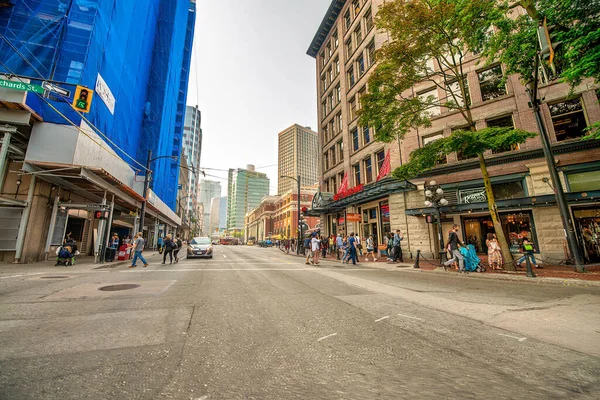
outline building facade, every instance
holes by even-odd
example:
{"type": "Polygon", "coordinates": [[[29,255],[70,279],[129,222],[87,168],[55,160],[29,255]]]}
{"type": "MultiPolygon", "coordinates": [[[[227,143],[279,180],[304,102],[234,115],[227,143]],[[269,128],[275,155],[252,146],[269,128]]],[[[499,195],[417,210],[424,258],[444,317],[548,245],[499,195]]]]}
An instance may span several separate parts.
{"type": "Polygon", "coordinates": [[[195,18],[195,1],[150,0],[141,7],[136,1],[123,1],[116,9],[112,0],[87,0],[84,6],[77,2],[14,0],[0,7],[0,31],[5,39],[0,44],[0,78],[4,82],[0,91],[0,122],[3,146],[10,152],[0,152],[0,226],[10,226],[11,232],[0,238],[0,260],[24,262],[45,259],[61,243],[65,233],[71,232],[83,254],[102,254],[109,230],[123,236],[134,234],[139,228],[141,203],[147,200],[143,230],[151,248],[159,235],[174,231],[181,222],[175,211],[176,206],[184,112],[195,18]],[[142,196],[148,156],[152,158],[149,170],[153,172],[146,198],[142,196]],[[47,81],[60,82],[50,86],[47,81]]]}
{"type": "Polygon", "coordinates": [[[245,226],[244,219],[247,212],[258,206],[263,198],[269,194],[269,180],[266,174],[255,171],[254,165],[247,165],[247,169],[230,169],[228,176],[227,216],[227,232],[231,235],[237,232],[242,232],[245,226]]]}
{"type": "MultiPolygon", "coordinates": [[[[274,234],[277,238],[284,239],[288,239],[297,238],[298,230],[298,193],[296,189],[292,189],[282,194],[275,203],[274,224],[274,234]]],[[[310,208],[312,203],[313,198],[317,192],[317,186],[301,188],[300,209],[306,208],[310,208]]],[[[305,225],[303,229],[313,231],[320,228],[320,218],[317,216],[304,216],[303,221],[305,225]]]]}
{"type": "Polygon", "coordinates": [[[211,210],[211,205],[212,199],[216,197],[220,197],[221,193],[221,183],[217,181],[205,180],[204,179],[200,181],[199,194],[199,201],[203,206],[203,211],[201,215],[201,223],[200,221],[202,235],[211,235],[210,220],[212,211],[211,210]]]}
{"type": "MultiPolygon", "coordinates": [[[[313,212],[322,215],[324,229],[329,233],[356,231],[363,235],[374,234],[378,243],[382,243],[382,233],[401,228],[405,233],[403,249],[413,255],[419,249],[429,258],[439,253],[437,223],[426,223],[435,210],[424,206],[424,184],[434,179],[444,189],[449,205],[442,208],[442,227],[445,237],[454,222],[460,225],[463,240],[474,245],[479,252],[485,252],[485,235],[493,231],[478,161],[453,154],[441,161],[436,168],[407,183],[388,178],[375,180],[389,152],[392,170],[408,160],[411,152],[426,144],[449,135],[466,124],[459,113],[442,107],[433,111],[432,126],[411,131],[400,141],[390,144],[373,142],[371,128],[358,126],[357,117],[361,95],[368,90],[367,79],[375,64],[374,53],[386,39],[386,33],[374,29],[372,19],[383,1],[334,1],[331,5],[307,53],[316,59],[319,109],[319,139],[321,163],[321,191],[313,200],[313,212]],[[347,173],[350,190],[339,194],[339,187],[347,173]]],[[[541,84],[546,103],[542,105],[542,115],[564,183],[580,245],[587,261],[599,260],[600,209],[599,204],[600,154],[598,142],[581,140],[586,127],[600,119],[598,84],[588,80],[571,90],[567,85],[547,79],[541,84]]],[[[515,148],[485,156],[504,230],[512,252],[517,253],[524,238],[531,239],[545,262],[559,262],[567,257],[567,246],[552,187],[548,183],[549,173],[538,136],[515,148]]],[[[528,95],[518,76],[509,76],[505,85],[501,85],[503,65],[484,66],[471,54],[465,64],[469,95],[477,129],[489,126],[510,126],[532,132],[538,132],[534,116],[528,105],[528,95]]],[[[449,95],[448,91],[424,82],[411,89],[418,95],[442,99],[449,95]]],[[[440,69],[439,65],[431,61],[431,69],[440,69]]]]}
{"type": "Polygon", "coordinates": [[[319,170],[318,165],[315,161],[319,156],[318,133],[313,131],[308,127],[303,127],[297,124],[288,128],[278,134],[278,177],[278,194],[280,195],[296,187],[296,183],[291,179],[281,178],[283,176],[287,176],[296,178],[300,176],[301,186],[312,186],[319,181],[319,170]]]}
{"type": "Polygon", "coordinates": [[[186,202],[186,211],[189,213],[194,213],[197,207],[197,203],[199,200],[199,193],[198,189],[200,181],[200,170],[202,143],[201,113],[198,107],[186,106],[185,118],[182,143],[183,144],[182,153],[185,154],[187,161],[186,166],[189,170],[187,186],[190,188],[186,202]]]}
{"type": "Polygon", "coordinates": [[[260,241],[272,238],[274,227],[275,204],[278,200],[280,196],[265,196],[258,206],[248,212],[245,217],[245,226],[244,231],[246,244],[249,240],[260,241]]]}

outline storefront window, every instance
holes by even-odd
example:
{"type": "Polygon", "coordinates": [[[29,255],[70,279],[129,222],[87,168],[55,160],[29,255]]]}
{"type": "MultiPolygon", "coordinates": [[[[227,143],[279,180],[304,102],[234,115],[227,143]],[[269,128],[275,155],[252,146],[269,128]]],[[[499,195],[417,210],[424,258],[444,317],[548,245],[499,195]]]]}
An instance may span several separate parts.
{"type": "Polygon", "coordinates": [[[571,173],[567,175],[568,187],[571,192],[579,192],[589,190],[596,190],[600,189],[600,170],[595,170],[597,171],[592,171],[576,173],[571,173]]]}
{"type": "Polygon", "coordinates": [[[583,254],[585,261],[595,263],[600,262],[600,208],[590,208],[586,209],[582,209],[574,210],[575,223],[578,231],[578,234],[583,244],[583,254]]]}
{"type": "Polygon", "coordinates": [[[572,139],[581,137],[585,135],[585,129],[587,126],[581,100],[578,98],[548,105],[551,115],[557,141],[572,139]]]}
{"type": "MultiPolygon", "coordinates": [[[[538,249],[536,238],[532,230],[532,222],[533,220],[531,212],[526,211],[515,213],[504,213],[500,214],[500,218],[503,231],[509,246],[512,253],[520,253],[523,239],[527,238],[531,241],[536,244],[536,250],[538,249]]],[[[484,217],[479,217],[467,218],[463,220],[465,236],[465,242],[474,246],[479,253],[483,253],[487,252],[486,239],[488,233],[495,233],[493,222],[489,215],[484,217]]]]}

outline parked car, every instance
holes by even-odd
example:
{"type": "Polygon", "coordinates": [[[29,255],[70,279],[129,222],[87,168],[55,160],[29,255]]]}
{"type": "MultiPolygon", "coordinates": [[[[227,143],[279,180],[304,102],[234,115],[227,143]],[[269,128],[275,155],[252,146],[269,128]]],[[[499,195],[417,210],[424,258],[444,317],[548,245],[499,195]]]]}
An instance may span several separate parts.
{"type": "Polygon", "coordinates": [[[195,237],[188,243],[187,252],[187,258],[213,258],[213,246],[210,237],[195,237]]]}

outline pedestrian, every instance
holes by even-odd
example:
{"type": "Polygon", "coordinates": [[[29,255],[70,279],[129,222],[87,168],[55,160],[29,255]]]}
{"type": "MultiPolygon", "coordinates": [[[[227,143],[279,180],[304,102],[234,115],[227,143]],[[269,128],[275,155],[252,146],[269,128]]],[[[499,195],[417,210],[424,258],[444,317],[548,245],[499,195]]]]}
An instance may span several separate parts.
{"type": "Polygon", "coordinates": [[[348,239],[349,253],[349,259],[345,262],[348,263],[350,259],[351,261],[352,259],[353,265],[356,265],[357,260],[357,256],[356,239],[354,232],[353,231],[348,239]]]}
{"type": "Polygon", "coordinates": [[[119,244],[119,237],[117,233],[114,233],[110,240],[109,247],[110,251],[109,254],[109,260],[106,261],[112,262],[114,261],[118,250],[119,244]]]}
{"type": "Polygon", "coordinates": [[[143,248],[144,250],[145,241],[142,236],[142,232],[139,232],[134,242],[133,246],[134,256],[132,261],[132,265],[128,268],[134,268],[136,267],[137,259],[139,258],[143,263],[143,267],[147,267],[148,263],[142,254],[143,248]]]}
{"type": "Polygon", "coordinates": [[[325,237],[322,237],[321,240],[321,248],[322,258],[325,259],[329,249],[329,238],[325,237]]]}
{"type": "Polygon", "coordinates": [[[174,248],[173,255],[175,259],[175,263],[179,263],[177,262],[179,261],[178,254],[183,245],[183,243],[181,239],[179,234],[177,234],[176,237],[176,239],[174,243],[176,246],[176,248],[174,248]]]}
{"type": "Polygon", "coordinates": [[[312,263],[313,265],[317,265],[319,264],[319,260],[320,246],[321,242],[319,238],[316,233],[313,233],[312,236],[311,240],[311,244],[312,258],[313,256],[312,263]]]}
{"type": "Polygon", "coordinates": [[[393,236],[390,231],[390,233],[388,233],[384,234],[384,244],[386,245],[387,257],[387,261],[392,261],[392,251],[393,245],[392,247],[393,240],[393,236]]]}
{"type": "Polygon", "coordinates": [[[308,264],[312,264],[313,262],[311,258],[312,258],[311,244],[311,238],[309,237],[304,238],[303,246],[306,257],[306,259],[305,263],[308,264]]]}
{"type": "Polygon", "coordinates": [[[502,258],[501,249],[496,239],[496,235],[492,233],[488,233],[486,243],[488,250],[488,262],[490,266],[495,270],[502,270],[502,258]]]}
{"type": "Polygon", "coordinates": [[[345,236],[343,239],[343,240],[341,248],[342,254],[341,263],[345,263],[348,261],[350,253],[349,243],[348,241],[349,237],[345,236]]]}
{"type": "Polygon", "coordinates": [[[163,241],[163,237],[161,236],[159,236],[157,242],[158,250],[159,254],[163,254],[162,253],[164,249],[163,241]]]}
{"type": "Polygon", "coordinates": [[[534,264],[535,268],[540,268],[537,264],[534,254],[535,249],[533,245],[526,236],[523,240],[522,249],[524,255],[517,261],[517,265],[521,268],[521,264],[528,256],[533,264],[534,264]]]}
{"type": "Polygon", "coordinates": [[[465,272],[464,267],[464,258],[460,252],[458,247],[465,246],[459,238],[457,234],[459,230],[459,224],[454,224],[452,229],[450,232],[448,240],[448,245],[452,254],[452,258],[443,264],[447,267],[456,261],[458,261],[459,265],[459,272],[465,272]]]}
{"type": "Polygon", "coordinates": [[[344,246],[344,239],[343,239],[341,234],[339,232],[336,239],[336,247],[337,259],[340,260],[340,252],[344,250],[343,248],[344,246]]]}
{"type": "Polygon", "coordinates": [[[392,261],[395,262],[399,262],[404,263],[401,245],[401,241],[403,240],[403,236],[400,229],[397,229],[396,232],[393,237],[392,242],[393,251],[392,261]]]}
{"type": "Polygon", "coordinates": [[[374,252],[374,244],[373,235],[370,235],[367,239],[366,243],[367,255],[365,256],[365,260],[368,261],[369,254],[370,255],[371,255],[373,259],[373,261],[377,261],[377,259],[374,252]]]}
{"type": "Polygon", "coordinates": [[[170,263],[171,265],[173,261],[173,250],[176,246],[173,240],[172,239],[170,234],[167,234],[164,240],[163,241],[163,260],[162,264],[165,264],[167,255],[169,255],[170,263]]]}
{"type": "Polygon", "coordinates": [[[357,234],[355,235],[355,239],[356,241],[355,246],[358,252],[357,255],[357,262],[358,260],[358,254],[360,254],[360,256],[363,256],[362,248],[363,250],[363,248],[360,236],[357,234]]]}

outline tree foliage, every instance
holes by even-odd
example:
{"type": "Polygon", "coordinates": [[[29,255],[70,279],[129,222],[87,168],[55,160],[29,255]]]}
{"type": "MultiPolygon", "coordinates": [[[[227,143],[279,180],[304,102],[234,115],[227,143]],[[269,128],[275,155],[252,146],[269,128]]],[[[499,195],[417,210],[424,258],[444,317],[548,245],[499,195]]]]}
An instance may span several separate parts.
{"type": "Polygon", "coordinates": [[[533,133],[504,127],[489,127],[476,131],[458,130],[448,137],[439,139],[424,146],[412,152],[409,161],[394,171],[394,176],[401,180],[411,179],[435,167],[440,159],[453,152],[461,151],[464,156],[469,157],[476,157],[483,154],[488,150],[499,151],[511,148],[518,144],[524,143],[527,139],[537,136],[533,133]]]}

